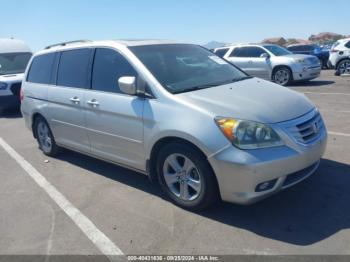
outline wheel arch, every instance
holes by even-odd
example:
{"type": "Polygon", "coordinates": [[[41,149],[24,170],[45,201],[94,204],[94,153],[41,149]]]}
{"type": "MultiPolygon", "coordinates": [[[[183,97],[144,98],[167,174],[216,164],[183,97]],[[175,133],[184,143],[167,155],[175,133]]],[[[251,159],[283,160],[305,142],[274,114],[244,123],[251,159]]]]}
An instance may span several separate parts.
{"type": "Polygon", "coordinates": [[[350,62],[350,57],[346,57],[341,59],[337,62],[337,63],[335,67],[336,69],[337,71],[338,69],[338,67],[340,63],[346,60],[349,60],[350,62]]]}
{"type": "Polygon", "coordinates": [[[291,81],[295,80],[294,79],[293,76],[293,72],[292,68],[288,65],[283,64],[281,65],[277,65],[273,67],[271,76],[271,80],[275,80],[273,78],[274,74],[277,69],[282,68],[284,67],[289,69],[291,73],[291,81]]]}
{"type": "Polygon", "coordinates": [[[207,161],[214,175],[217,184],[218,186],[218,183],[216,175],[213,168],[210,163],[207,159],[207,156],[201,148],[190,141],[186,139],[180,137],[174,136],[167,136],[161,138],[154,143],[151,150],[149,159],[147,164],[148,174],[151,181],[156,181],[158,180],[157,176],[156,163],[158,154],[162,147],[170,143],[176,143],[185,144],[191,147],[204,157],[207,161]]]}

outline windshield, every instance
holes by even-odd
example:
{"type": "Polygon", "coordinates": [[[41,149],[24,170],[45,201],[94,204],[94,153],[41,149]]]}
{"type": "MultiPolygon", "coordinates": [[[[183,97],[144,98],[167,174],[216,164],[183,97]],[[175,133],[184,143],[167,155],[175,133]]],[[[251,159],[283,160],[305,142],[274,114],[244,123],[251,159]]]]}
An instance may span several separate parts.
{"type": "Polygon", "coordinates": [[[157,45],[138,46],[130,47],[130,49],[142,62],[161,84],[171,93],[178,93],[187,92],[200,89],[207,88],[246,79],[248,76],[229,63],[207,50],[197,45],[185,44],[163,44],[157,45]]]}
{"type": "Polygon", "coordinates": [[[276,56],[280,56],[289,55],[293,53],[288,50],[284,48],[277,45],[264,45],[264,49],[265,48],[276,56]]]}
{"type": "Polygon", "coordinates": [[[28,62],[31,57],[32,53],[1,53],[0,56],[0,75],[22,73],[24,72],[28,62]]]}

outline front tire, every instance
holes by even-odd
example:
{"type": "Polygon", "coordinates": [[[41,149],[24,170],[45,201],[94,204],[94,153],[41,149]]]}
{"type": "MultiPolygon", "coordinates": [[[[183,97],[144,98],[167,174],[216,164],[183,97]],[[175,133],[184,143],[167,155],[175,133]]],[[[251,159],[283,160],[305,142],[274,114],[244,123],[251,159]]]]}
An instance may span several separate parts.
{"type": "Polygon", "coordinates": [[[219,198],[217,182],[214,174],[206,158],[193,147],[186,144],[176,143],[171,143],[162,148],[159,152],[157,162],[157,172],[161,187],[164,193],[177,205],[183,208],[195,211],[202,210],[214,204],[219,198]]]}
{"type": "Polygon", "coordinates": [[[34,128],[35,135],[37,139],[39,146],[39,147],[45,155],[53,157],[54,156],[55,156],[59,153],[61,148],[57,145],[53,136],[50,128],[47,122],[44,118],[41,117],[37,117],[35,121],[34,128]]]}
{"type": "Polygon", "coordinates": [[[273,74],[272,79],[274,82],[283,86],[287,86],[288,85],[292,82],[293,78],[292,79],[292,74],[291,70],[287,67],[283,66],[284,67],[279,67],[274,70],[273,74]]]}

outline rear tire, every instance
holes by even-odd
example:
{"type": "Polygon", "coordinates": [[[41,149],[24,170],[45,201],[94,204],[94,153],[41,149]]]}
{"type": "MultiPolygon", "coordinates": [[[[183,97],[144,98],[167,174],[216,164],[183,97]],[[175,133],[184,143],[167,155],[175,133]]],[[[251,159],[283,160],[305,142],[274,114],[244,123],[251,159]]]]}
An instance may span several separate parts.
{"type": "Polygon", "coordinates": [[[350,74],[350,59],[345,59],[343,60],[338,64],[336,74],[338,76],[345,74],[350,74]]]}
{"type": "Polygon", "coordinates": [[[292,72],[289,68],[285,66],[283,66],[276,68],[273,72],[272,79],[274,82],[283,86],[287,86],[288,85],[292,82],[293,78],[292,76],[292,72]]]}
{"type": "Polygon", "coordinates": [[[202,210],[214,204],[219,198],[219,193],[216,178],[206,158],[194,148],[190,145],[179,143],[172,143],[163,147],[159,152],[156,165],[158,178],[163,192],[177,205],[183,208],[194,211],[202,210]]]}
{"type": "Polygon", "coordinates": [[[61,150],[61,149],[56,143],[53,135],[52,134],[51,130],[46,120],[42,117],[38,117],[35,119],[34,128],[35,136],[37,139],[39,146],[39,147],[45,155],[50,156],[52,157],[57,155],[61,150]]]}

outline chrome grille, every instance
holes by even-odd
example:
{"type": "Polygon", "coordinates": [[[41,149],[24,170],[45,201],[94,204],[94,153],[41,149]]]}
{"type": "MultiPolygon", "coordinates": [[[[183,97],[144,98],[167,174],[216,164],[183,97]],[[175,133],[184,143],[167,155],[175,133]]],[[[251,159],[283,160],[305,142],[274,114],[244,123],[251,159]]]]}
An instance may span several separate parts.
{"type": "Polygon", "coordinates": [[[306,119],[304,117],[300,119],[300,122],[298,122],[288,128],[290,134],[294,137],[296,141],[303,144],[307,144],[311,143],[317,139],[323,131],[325,127],[321,116],[318,111],[315,111],[313,115],[312,115],[306,119]]]}

